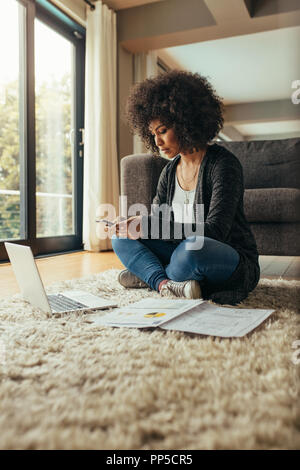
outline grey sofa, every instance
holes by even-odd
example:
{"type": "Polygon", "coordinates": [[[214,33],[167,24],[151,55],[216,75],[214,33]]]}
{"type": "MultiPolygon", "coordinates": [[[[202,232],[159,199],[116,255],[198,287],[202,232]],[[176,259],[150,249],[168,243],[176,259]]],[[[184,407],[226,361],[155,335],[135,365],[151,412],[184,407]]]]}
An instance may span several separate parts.
{"type": "MultiPolygon", "coordinates": [[[[216,142],[233,153],[240,161],[243,167],[244,175],[244,202],[245,214],[250,224],[255,237],[260,255],[282,255],[295,256],[300,255],[300,239],[299,235],[300,223],[300,138],[269,141],[216,142]]],[[[127,196],[128,207],[134,203],[145,204],[150,214],[151,203],[155,194],[159,176],[164,166],[168,163],[167,159],[146,154],[125,156],[121,161],[121,194],[127,196]]]]}

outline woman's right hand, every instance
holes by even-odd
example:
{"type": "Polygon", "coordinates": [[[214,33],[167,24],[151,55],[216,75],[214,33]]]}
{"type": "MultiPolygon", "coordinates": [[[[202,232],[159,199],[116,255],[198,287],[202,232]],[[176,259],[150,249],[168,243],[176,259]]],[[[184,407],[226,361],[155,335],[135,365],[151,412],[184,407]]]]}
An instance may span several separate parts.
{"type": "Polygon", "coordinates": [[[107,233],[110,229],[114,228],[114,231],[122,221],[126,221],[127,219],[128,218],[121,216],[117,216],[112,222],[111,220],[111,225],[105,225],[104,231],[105,230],[107,233]]]}
{"type": "Polygon", "coordinates": [[[106,226],[104,230],[112,235],[114,234],[119,237],[132,239],[133,240],[140,238],[141,234],[141,216],[134,216],[127,218],[119,216],[113,221],[113,225],[110,226],[106,226]]]}

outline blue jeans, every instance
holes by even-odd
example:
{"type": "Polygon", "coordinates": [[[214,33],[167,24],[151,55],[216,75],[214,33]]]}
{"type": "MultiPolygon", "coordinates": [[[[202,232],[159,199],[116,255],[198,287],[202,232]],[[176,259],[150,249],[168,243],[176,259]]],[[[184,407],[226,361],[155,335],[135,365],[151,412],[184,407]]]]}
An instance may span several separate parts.
{"type": "Polygon", "coordinates": [[[235,249],[228,245],[213,239],[206,237],[189,237],[183,241],[174,242],[155,239],[144,239],[132,240],[125,238],[118,238],[115,234],[112,238],[112,246],[114,251],[127,269],[149,285],[151,289],[158,291],[158,287],[161,281],[165,279],[170,279],[176,281],[194,280],[201,281],[207,281],[212,284],[226,281],[232,274],[235,270],[239,262],[239,254],[235,249]],[[202,248],[190,249],[191,243],[199,242],[202,248]]]}

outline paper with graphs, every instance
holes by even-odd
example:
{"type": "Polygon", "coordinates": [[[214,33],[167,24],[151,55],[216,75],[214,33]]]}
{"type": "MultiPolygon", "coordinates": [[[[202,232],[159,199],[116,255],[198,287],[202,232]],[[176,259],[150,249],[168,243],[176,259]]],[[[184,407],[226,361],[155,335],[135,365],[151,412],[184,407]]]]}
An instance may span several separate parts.
{"type": "Polygon", "coordinates": [[[275,310],[252,309],[248,309],[229,307],[222,307],[212,303],[199,299],[195,300],[177,299],[167,299],[147,298],[122,308],[120,308],[100,317],[90,316],[94,323],[104,326],[144,328],[155,327],[159,327],[166,330],[174,330],[205,335],[209,335],[223,337],[242,337],[257,327],[272,314],[275,310]]]}
{"type": "Polygon", "coordinates": [[[111,312],[106,315],[95,319],[95,323],[110,326],[138,327],[139,328],[156,327],[161,325],[167,321],[176,317],[202,303],[204,303],[202,299],[191,300],[181,299],[176,300],[168,299],[147,298],[111,312]]]}

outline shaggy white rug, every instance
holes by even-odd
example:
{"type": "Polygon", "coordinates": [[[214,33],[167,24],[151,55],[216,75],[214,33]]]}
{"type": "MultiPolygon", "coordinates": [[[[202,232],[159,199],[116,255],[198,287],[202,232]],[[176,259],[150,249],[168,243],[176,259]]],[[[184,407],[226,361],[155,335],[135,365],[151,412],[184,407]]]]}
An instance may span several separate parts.
{"type": "MultiPolygon", "coordinates": [[[[300,420],[299,397],[300,346],[295,351],[295,342],[299,337],[299,281],[261,280],[258,287],[240,307],[274,308],[277,312],[258,329],[241,339],[226,339],[206,337],[171,331],[107,328],[90,324],[90,316],[79,313],[53,317],[47,316],[24,302],[19,295],[3,300],[0,311],[0,448],[5,449],[285,449],[300,448],[300,420]]],[[[46,290],[50,293],[58,289],[81,288],[107,298],[117,298],[121,306],[148,296],[159,296],[155,292],[143,289],[126,290],[117,283],[118,270],[111,270],[90,277],[57,283],[46,290]]]]}

